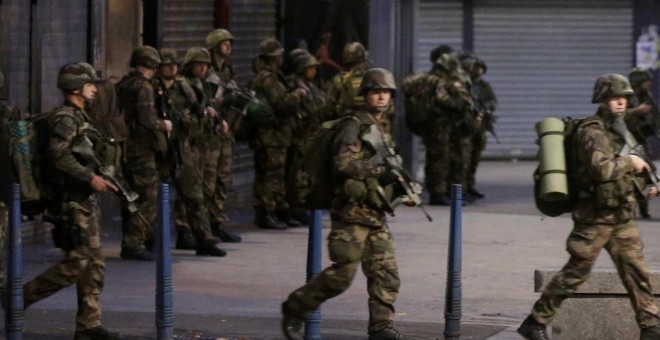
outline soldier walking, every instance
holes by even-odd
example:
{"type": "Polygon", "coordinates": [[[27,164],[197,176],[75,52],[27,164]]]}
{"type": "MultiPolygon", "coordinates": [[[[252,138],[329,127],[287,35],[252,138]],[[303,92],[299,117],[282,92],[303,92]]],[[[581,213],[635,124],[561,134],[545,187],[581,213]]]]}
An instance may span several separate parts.
{"type": "Polygon", "coordinates": [[[393,75],[385,69],[370,69],[364,75],[359,90],[359,95],[363,96],[367,109],[355,112],[351,117],[342,121],[332,144],[334,162],[332,171],[337,173],[337,182],[333,184],[336,189],[331,211],[331,231],[328,237],[328,248],[332,264],[305,285],[292,292],[282,304],[283,322],[283,331],[287,339],[303,340],[301,329],[304,322],[323,302],[344,292],[349,288],[360,265],[367,279],[369,318],[368,334],[370,340],[400,340],[406,338],[393,327],[394,304],[398,296],[400,283],[393,239],[386,221],[385,208],[395,197],[393,187],[397,181],[384,166],[373,161],[377,154],[372,146],[362,140],[367,132],[374,126],[388,147],[394,147],[392,139],[383,126],[383,116],[392,104],[391,99],[395,95],[396,88],[393,75]],[[372,194],[376,191],[382,191],[383,195],[372,194]]]}
{"type": "MultiPolygon", "coordinates": [[[[624,286],[629,295],[637,322],[641,330],[640,340],[660,339],[660,311],[655,303],[649,279],[649,271],[643,253],[643,245],[637,225],[633,219],[635,204],[634,192],[635,188],[634,179],[635,174],[651,170],[649,164],[636,155],[616,156],[630,137],[624,121],[628,99],[634,92],[625,76],[615,74],[607,74],[597,77],[591,102],[599,105],[596,115],[581,124],[575,145],[576,150],[565,150],[576,154],[579,187],[570,189],[579,191],[579,199],[572,212],[574,227],[567,240],[567,247],[570,257],[563,269],[550,281],[532,308],[532,312],[517,330],[525,338],[535,340],[549,340],[546,327],[556,315],[562,302],[571,296],[587,278],[601,250],[605,248],[612,258],[624,286]]],[[[658,195],[658,189],[650,185],[648,199],[658,195]]]]}
{"type": "Polygon", "coordinates": [[[58,73],[57,86],[64,92],[65,104],[54,110],[48,119],[49,135],[49,157],[52,161],[48,170],[52,175],[53,196],[49,203],[47,214],[55,220],[57,233],[56,239],[65,253],[63,259],[24,285],[24,304],[25,308],[56,293],[60,290],[75,284],[77,289],[78,310],[76,318],[75,340],[94,339],[120,339],[119,335],[109,331],[101,326],[101,316],[100,295],[102,291],[105,274],[105,265],[101,250],[99,216],[99,211],[96,192],[118,191],[115,186],[90,170],[75,157],[74,147],[79,139],[86,136],[85,132],[90,124],[90,119],[84,109],[85,103],[91,101],[97,91],[94,83],[99,81],[90,64],[76,63],[64,65],[58,73]]]}

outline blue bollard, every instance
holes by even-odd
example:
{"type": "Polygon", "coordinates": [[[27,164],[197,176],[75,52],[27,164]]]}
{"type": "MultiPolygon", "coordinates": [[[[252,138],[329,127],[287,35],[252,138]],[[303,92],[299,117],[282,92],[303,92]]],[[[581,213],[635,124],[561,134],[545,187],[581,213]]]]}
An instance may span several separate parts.
{"type": "Polygon", "coordinates": [[[462,186],[458,184],[452,184],[452,198],[449,243],[447,271],[446,291],[445,296],[445,329],[444,333],[445,339],[460,339],[460,325],[462,301],[461,281],[462,245],[462,186]]]}
{"type": "Polygon", "coordinates": [[[157,233],[157,264],[156,301],[156,316],[157,340],[169,340],[173,339],[173,297],[172,274],[172,262],[170,246],[171,242],[170,229],[170,198],[169,185],[162,182],[159,186],[159,192],[158,223],[159,229],[157,233]]]}
{"type": "Polygon", "coordinates": [[[23,339],[24,313],[24,305],[22,281],[22,257],[21,234],[21,191],[19,184],[14,183],[12,186],[12,197],[9,217],[8,244],[8,268],[7,279],[9,296],[4,296],[8,305],[8,309],[5,315],[6,317],[6,335],[8,340],[19,340],[23,339]]]}
{"type": "MultiPolygon", "coordinates": [[[[321,221],[322,217],[322,210],[314,210],[312,214],[313,214],[312,222],[309,227],[308,249],[307,266],[307,281],[309,281],[321,272],[322,258],[322,225],[321,221]]],[[[317,308],[305,322],[305,331],[304,340],[321,340],[320,330],[321,316],[320,308],[317,308]]]]}

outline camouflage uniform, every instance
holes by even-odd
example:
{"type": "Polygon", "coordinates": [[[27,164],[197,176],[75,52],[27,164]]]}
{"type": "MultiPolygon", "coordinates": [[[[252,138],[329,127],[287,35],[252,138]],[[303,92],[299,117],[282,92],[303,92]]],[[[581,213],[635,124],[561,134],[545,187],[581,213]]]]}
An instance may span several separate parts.
{"type": "MultiPolygon", "coordinates": [[[[294,94],[289,92],[289,87],[276,65],[265,63],[260,69],[258,74],[250,82],[251,89],[271,107],[274,113],[274,122],[270,124],[265,124],[255,127],[256,132],[249,143],[254,152],[255,177],[253,187],[253,205],[257,211],[256,222],[260,227],[271,228],[270,223],[264,223],[268,220],[280,221],[276,215],[287,214],[290,207],[286,199],[286,172],[287,150],[291,143],[294,111],[300,99],[294,94]]],[[[275,45],[275,40],[269,39],[259,45],[265,46],[269,42],[275,45]]],[[[281,223],[276,229],[282,229],[281,223]]]]}
{"type": "Polygon", "coordinates": [[[51,132],[50,139],[50,156],[53,161],[53,175],[57,196],[50,205],[48,214],[60,220],[64,228],[75,233],[80,231],[82,239],[74,248],[65,249],[65,258],[51,267],[31,281],[24,284],[24,306],[27,307],[54,294],[61,289],[76,284],[78,299],[78,311],[76,319],[76,330],[83,330],[101,326],[101,310],[99,296],[103,288],[105,269],[104,259],[102,255],[100,239],[99,212],[97,198],[89,184],[94,176],[93,172],[81,164],[73,155],[71,149],[73,141],[80,135],[79,131],[84,124],[90,121],[85,111],[67,102],[65,105],[55,110],[48,123],[51,132]]]}
{"type": "Polygon", "coordinates": [[[124,165],[124,172],[125,178],[129,184],[140,196],[136,204],[140,213],[148,223],[148,225],[136,214],[129,214],[125,209],[124,214],[124,232],[122,240],[122,250],[138,250],[145,244],[152,244],[155,240],[154,228],[156,223],[157,205],[157,192],[159,177],[157,157],[162,161],[167,150],[167,135],[164,120],[159,118],[155,106],[154,88],[150,80],[137,71],[133,71],[123,78],[117,85],[117,93],[120,105],[124,110],[131,137],[126,141],[126,161],[124,165]]]}
{"type": "Polygon", "coordinates": [[[431,204],[445,203],[449,185],[453,183],[464,183],[465,179],[464,175],[467,169],[466,163],[462,161],[469,153],[468,143],[464,140],[464,132],[460,131],[470,118],[469,113],[472,108],[472,101],[468,81],[464,73],[460,71],[459,62],[454,55],[447,53],[439,57],[430,73],[434,76],[428,78],[435,82],[435,96],[436,110],[427,130],[423,131],[422,140],[426,148],[425,177],[425,183],[431,197],[431,204]],[[450,170],[451,162],[452,148],[453,146],[455,160],[450,170]]]}
{"type": "Polygon", "coordinates": [[[394,305],[397,298],[400,283],[395,255],[395,245],[380,202],[373,201],[367,197],[366,188],[372,180],[378,182],[382,172],[368,160],[375,155],[371,149],[363,145],[359,137],[359,133],[375,123],[385,133],[383,125],[369,113],[362,111],[355,114],[360,123],[350,119],[341,129],[334,142],[337,152],[334,158],[335,162],[333,171],[339,173],[344,180],[336,183],[337,193],[331,212],[331,231],[328,237],[328,248],[332,265],[324,270],[304,286],[291,293],[285,303],[288,309],[295,312],[299,318],[304,319],[323,302],[344,292],[351,284],[360,265],[368,280],[369,306],[369,333],[393,327],[394,305]],[[365,195],[354,195],[356,191],[363,191],[365,195]],[[363,186],[364,190],[353,188],[363,186]]]}
{"type": "MultiPolygon", "coordinates": [[[[362,141],[373,126],[382,134],[384,146],[391,149],[395,147],[391,135],[386,132],[383,122],[386,107],[375,107],[369,111],[357,111],[349,118],[341,120],[337,132],[332,141],[333,166],[335,195],[331,209],[331,231],[328,237],[329,256],[333,263],[305,285],[292,292],[282,306],[283,318],[283,329],[287,338],[297,338],[303,320],[307,319],[311,313],[325,301],[342,293],[349,288],[360,265],[367,279],[369,318],[368,334],[370,339],[401,339],[405,338],[393,327],[395,310],[394,304],[398,296],[400,282],[395,254],[395,245],[386,221],[385,212],[394,195],[394,187],[397,179],[392,177],[383,165],[374,161],[377,155],[373,147],[362,141]]],[[[385,69],[372,69],[366,72],[359,91],[359,95],[368,95],[370,90],[389,90],[393,97],[396,88],[392,74],[385,69]]]]}
{"type": "Polygon", "coordinates": [[[574,227],[567,240],[567,250],[571,256],[566,265],[548,284],[532,309],[532,313],[517,331],[529,337],[533,334],[538,336],[545,332],[545,327],[555,316],[562,302],[569,297],[587,278],[601,250],[605,248],[613,260],[623,284],[629,295],[638,325],[642,330],[642,340],[653,334],[651,338],[656,339],[660,332],[659,310],[654,301],[652,289],[649,280],[649,271],[643,255],[643,245],[637,225],[633,219],[635,206],[634,166],[632,156],[617,157],[617,153],[625,144],[625,124],[622,116],[611,113],[606,101],[616,96],[633,94],[625,77],[618,75],[603,75],[598,78],[592,102],[602,104],[593,123],[585,123],[584,128],[577,136],[576,150],[578,178],[579,199],[572,213],[574,227]]]}
{"type": "MultiPolygon", "coordinates": [[[[492,131],[495,118],[494,113],[497,106],[497,100],[494,92],[489,82],[480,77],[472,79],[472,92],[477,106],[481,116],[481,121],[477,129],[471,136],[471,151],[466,180],[465,179],[466,191],[469,192],[478,193],[475,188],[477,169],[481,158],[481,154],[485,148],[487,143],[486,131],[490,130],[492,131]]],[[[478,59],[476,65],[482,64],[485,69],[485,65],[482,61],[478,59]]]]}

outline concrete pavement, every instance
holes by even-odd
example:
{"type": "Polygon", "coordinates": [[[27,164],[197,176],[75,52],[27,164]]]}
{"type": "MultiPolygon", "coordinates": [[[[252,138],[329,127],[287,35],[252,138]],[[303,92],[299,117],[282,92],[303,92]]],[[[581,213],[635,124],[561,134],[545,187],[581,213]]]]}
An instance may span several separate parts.
{"type": "MultiPolygon", "coordinates": [[[[533,270],[539,268],[560,269],[568,258],[563,245],[571,227],[570,217],[545,218],[533,208],[531,175],[536,162],[491,162],[482,162],[478,175],[478,189],[488,196],[463,210],[462,339],[518,339],[513,330],[528,313],[537,296],[533,291],[533,270]]],[[[243,235],[243,243],[221,245],[230,253],[224,258],[196,257],[192,251],[173,250],[175,332],[178,339],[281,339],[279,305],[291,291],[305,282],[307,228],[297,228],[284,231],[264,231],[251,225],[252,213],[249,207],[232,213],[230,229],[243,235]]],[[[389,221],[396,243],[402,285],[397,305],[396,326],[414,339],[443,338],[445,280],[449,229],[449,207],[427,207],[435,222],[429,223],[417,208],[402,207],[389,221]]],[[[107,261],[106,285],[102,296],[104,325],[138,339],[154,339],[156,332],[154,319],[155,264],[119,260],[119,225],[104,225],[104,251],[107,261]]],[[[366,279],[360,273],[348,292],[322,305],[322,339],[366,339],[367,309],[366,279]]],[[[75,288],[69,288],[31,307],[25,314],[26,339],[66,339],[72,337],[75,314],[75,288]]],[[[654,201],[649,208],[654,219],[639,222],[650,268],[660,268],[660,209],[654,201]]],[[[25,246],[24,255],[24,282],[60,258],[59,250],[51,248],[49,243],[25,246]]],[[[601,256],[596,264],[596,268],[614,268],[608,256],[601,256]]],[[[324,237],[329,233],[329,218],[324,218],[324,237]]],[[[324,243],[324,266],[329,263],[324,243]]]]}

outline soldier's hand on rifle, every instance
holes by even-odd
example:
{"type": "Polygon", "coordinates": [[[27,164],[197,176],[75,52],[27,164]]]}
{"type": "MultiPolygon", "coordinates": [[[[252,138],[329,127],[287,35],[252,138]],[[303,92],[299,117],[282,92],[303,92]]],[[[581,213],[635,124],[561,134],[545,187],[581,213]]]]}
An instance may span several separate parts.
{"type": "Polygon", "coordinates": [[[229,129],[229,125],[226,120],[222,120],[216,127],[216,132],[221,134],[225,134],[228,133],[229,129]]]}
{"type": "Polygon", "coordinates": [[[163,119],[164,125],[165,123],[166,132],[171,132],[173,127],[172,123],[169,119],[165,119],[164,121],[163,119]]]}
{"type": "Polygon", "coordinates": [[[205,108],[205,114],[209,117],[214,118],[218,116],[217,112],[213,107],[209,106],[205,108]]]}
{"type": "Polygon", "coordinates": [[[640,157],[636,155],[633,154],[628,156],[631,158],[636,173],[640,173],[646,171],[651,171],[651,168],[647,162],[645,161],[640,157]]]}
{"type": "Polygon", "coordinates": [[[118,188],[112,183],[97,175],[94,175],[90,183],[90,184],[92,188],[95,192],[106,192],[110,190],[114,192],[118,191],[118,188]]]}
{"type": "Polygon", "coordinates": [[[647,200],[650,200],[657,196],[659,192],[658,193],[658,188],[654,186],[651,186],[646,197],[647,200]]]}

